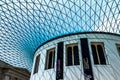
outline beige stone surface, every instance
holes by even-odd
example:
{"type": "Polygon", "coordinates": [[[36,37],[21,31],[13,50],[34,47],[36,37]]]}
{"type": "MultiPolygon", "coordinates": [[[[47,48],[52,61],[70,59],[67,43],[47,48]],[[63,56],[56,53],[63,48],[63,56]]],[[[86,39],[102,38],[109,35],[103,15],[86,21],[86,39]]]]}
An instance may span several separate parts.
{"type": "Polygon", "coordinates": [[[23,68],[21,68],[15,67],[5,63],[2,61],[0,61],[0,80],[29,80],[30,76],[30,72],[27,70],[23,68]]]}

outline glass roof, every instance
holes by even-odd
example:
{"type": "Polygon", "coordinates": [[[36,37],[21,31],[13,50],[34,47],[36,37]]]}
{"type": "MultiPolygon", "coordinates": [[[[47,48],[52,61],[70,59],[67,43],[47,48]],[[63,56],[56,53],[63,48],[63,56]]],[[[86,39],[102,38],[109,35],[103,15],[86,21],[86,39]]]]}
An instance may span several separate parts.
{"type": "Polygon", "coordinates": [[[31,68],[33,60],[34,52],[37,48],[39,46],[43,43],[55,37],[67,34],[79,32],[88,32],[97,31],[110,32],[119,34],[120,32],[120,0],[0,0],[0,60],[4,61],[12,65],[19,67],[27,68],[27,69],[31,70],[31,68]]]}

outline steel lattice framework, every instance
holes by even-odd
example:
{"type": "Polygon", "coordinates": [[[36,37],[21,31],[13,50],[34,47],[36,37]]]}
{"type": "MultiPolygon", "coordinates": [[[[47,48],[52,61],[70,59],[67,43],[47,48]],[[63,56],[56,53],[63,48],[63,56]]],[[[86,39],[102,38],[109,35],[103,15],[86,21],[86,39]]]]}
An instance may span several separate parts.
{"type": "Polygon", "coordinates": [[[30,70],[31,69],[34,52],[38,46],[47,41],[55,37],[67,34],[79,32],[86,32],[97,31],[110,32],[119,34],[120,32],[120,0],[0,0],[0,60],[4,61],[12,65],[26,68],[30,70]]]}

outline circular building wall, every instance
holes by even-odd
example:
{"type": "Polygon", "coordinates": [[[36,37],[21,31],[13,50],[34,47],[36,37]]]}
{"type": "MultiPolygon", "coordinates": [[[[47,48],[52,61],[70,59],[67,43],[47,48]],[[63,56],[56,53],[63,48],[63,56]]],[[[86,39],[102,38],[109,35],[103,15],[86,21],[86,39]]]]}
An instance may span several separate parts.
{"type": "Polygon", "coordinates": [[[115,34],[107,33],[100,33],[94,32],[96,33],[83,33],[67,35],[56,38],[47,42],[38,48],[35,54],[34,58],[34,62],[31,75],[31,80],[119,80],[120,78],[120,71],[119,73],[120,67],[120,36],[115,34]]]}

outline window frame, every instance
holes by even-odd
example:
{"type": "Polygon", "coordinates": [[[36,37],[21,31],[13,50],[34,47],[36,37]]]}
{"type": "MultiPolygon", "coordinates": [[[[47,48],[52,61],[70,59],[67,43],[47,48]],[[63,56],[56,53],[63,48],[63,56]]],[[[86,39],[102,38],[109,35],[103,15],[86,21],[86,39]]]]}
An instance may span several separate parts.
{"type": "Polygon", "coordinates": [[[118,54],[120,57],[120,52],[119,47],[120,49],[120,44],[116,44],[118,54]]]}
{"type": "Polygon", "coordinates": [[[76,65],[80,65],[80,59],[79,48],[78,43],[69,43],[71,44],[66,44],[65,51],[66,49],[65,60],[65,65],[67,66],[75,66],[75,62],[74,55],[75,57],[74,51],[74,47],[77,46],[78,48],[78,54],[79,64],[76,65]],[[68,63],[68,52],[67,51],[68,47],[71,47],[72,49],[72,64],[70,65],[68,63]]]}
{"type": "Polygon", "coordinates": [[[38,54],[35,59],[35,61],[33,73],[34,74],[38,73],[39,69],[40,57],[42,55],[38,54]],[[37,63],[37,61],[38,61],[38,62],[37,63]]]}
{"type": "Polygon", "coordinates": [[[97,56],[98,62],[98,64],[94,62],[94,56],[93,58],[94,65],[106,65],[108,64],[107,57],[104,44],[103,42],[91,42],[91,46],[90,44],[91,48],[92,54],[93,57],[94,55],[93,56],[92,45],[94,45],[96,50],[97,55],[96,53],[97,56]],[[102,62],[99,60],[101,60],[99,55],[98,48],[98,47],[96,46],[101,45],[103,52],[103,53],[105,60],[105,64],[104,63],[100,63],[102,62]]]}
{"type": "Polygon", "coordinates": [[[45,70],[52,69],[55,67],[55,48],[50,48],[52,49],[48,49],[46,52],[46,56],[45,65],[45,70]],[[50,68],[49,67],[49,59],[51,50],[53,52],[52,55],[52,64],[50,68]]]}

